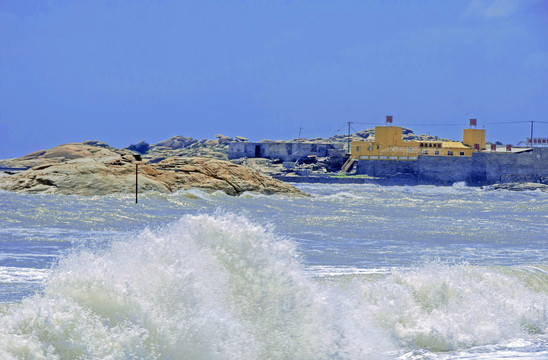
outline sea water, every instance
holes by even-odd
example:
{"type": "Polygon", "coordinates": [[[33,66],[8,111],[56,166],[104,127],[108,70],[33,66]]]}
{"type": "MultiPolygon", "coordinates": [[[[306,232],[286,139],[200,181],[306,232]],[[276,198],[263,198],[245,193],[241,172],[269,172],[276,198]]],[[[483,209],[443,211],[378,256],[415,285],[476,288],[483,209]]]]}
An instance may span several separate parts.
{"type": "Polygon", "coordinates": [[[132,194],[91,197],[0,193],[0,359],[473,359],[548,359],[548,193],[493,191],[456,184],[452,187],[352,185],[298,185],[310,197],[267,196],[248,194],[236,197],[193,190],[171,194],[145,193],[136,205],[132,194]]]}

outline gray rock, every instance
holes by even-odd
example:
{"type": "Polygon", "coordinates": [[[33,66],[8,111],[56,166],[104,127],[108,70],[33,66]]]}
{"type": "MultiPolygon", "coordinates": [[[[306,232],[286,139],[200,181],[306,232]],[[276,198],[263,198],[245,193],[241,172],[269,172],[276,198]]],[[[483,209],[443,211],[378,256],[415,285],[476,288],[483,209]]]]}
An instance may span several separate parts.
{"type": "Polygon", "coordinates": [[[544,192],[548,192],[548,184],[534,183],[527,182],[525,183],[509,183],[495,184],[485,187],[486,189],[491,190],[501,190],[520,191],[524,191],[539,190],[544,192]]]}

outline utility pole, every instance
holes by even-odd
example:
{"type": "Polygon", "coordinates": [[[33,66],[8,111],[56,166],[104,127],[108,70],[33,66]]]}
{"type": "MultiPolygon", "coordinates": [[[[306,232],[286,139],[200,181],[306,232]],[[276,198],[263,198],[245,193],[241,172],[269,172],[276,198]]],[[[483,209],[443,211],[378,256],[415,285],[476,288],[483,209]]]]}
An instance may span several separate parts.
{"type": "Polygon", "coordinates": [[[347,152],[350,153],[351,133],[350,135],[351,127],[351,123],[353,122],[348,122],[348,137],[347,152]]]}
{"type": "Polygon", "coordinates": [[[530,121],[531,125],[530,134],[531,147],[533,147],[533,127],[534,121],[530,121]]]}

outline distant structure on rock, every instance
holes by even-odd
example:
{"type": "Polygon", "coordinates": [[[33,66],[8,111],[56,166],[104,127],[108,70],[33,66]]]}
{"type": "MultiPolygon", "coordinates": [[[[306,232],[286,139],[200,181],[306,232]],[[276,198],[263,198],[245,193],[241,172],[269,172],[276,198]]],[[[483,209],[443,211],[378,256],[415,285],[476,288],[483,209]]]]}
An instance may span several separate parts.
{"type": "MultiPolygon", "coordinates": [[[[473,128],[463,129],[463,142],[435,140],[435,141],[412,140],[404,141],[402,137],[402,127],[388,125],[390,126],[375,126],[375,139],[372,141],[351,141],[351,159],[372,160],[417,160],[419,155],[436,156],[472,156],[473,151],[480,151],[485,149],[485,130],[473,128]]],[[[387,116],[387,124],[392,124],[392,116],[387,116]]],[[[471,119],[471,124],[476,124],[475,119],[471,119]]]]}
{"type": "Polygon", "coordinates": [[[294,162],[309,156],[324,157],[344,157],[345,153],[340,144],[322,143],[296,142],[281,142],[274,141],[270,142],[232,142],[229,144],[228,155],[228,159],[249,158],[257,158],[278,159],[284,162],[294,162]]]}
{"type": "Polygon", "coordinates": [[[548,148],[514,148],[510,145],[500,146],[492,143],[487,150],[485,139],[485,130],[473,128],[477,125],[476,119],[471,119],[470,124],[471,128],[463,129],[463,142],[430,141],[414,140],[406,141],[402,140],[402,127],[391,126],[392,121],[387,121],[387,126],[375,126],[375,141],[352,141],[350,157],[343,166],[342,170],[346,172],[352,169],[357,174],[365,174],[371,176],[397,179],[418,183],[448,184],[463,181],[470,185],[483,185],[510,182],[529,182],[548,183],[548,148]]]}

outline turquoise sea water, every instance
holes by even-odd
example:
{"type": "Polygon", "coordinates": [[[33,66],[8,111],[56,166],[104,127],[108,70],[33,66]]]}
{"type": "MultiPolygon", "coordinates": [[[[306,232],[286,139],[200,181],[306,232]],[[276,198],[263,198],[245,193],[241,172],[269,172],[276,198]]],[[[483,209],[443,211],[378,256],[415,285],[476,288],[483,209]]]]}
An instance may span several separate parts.
{"type": "Polygon", "coordinates": [[[29,195],[0,192],[0,359],[477,359],[548,359],[548,193],[491,191],[456,184],[452,187],[419,186],[413,187],[362,185],[297,185],[311,197],[299,198],[247,194],[237,197],[191,190],[170,195],[147,192],[136,205],[132,194],[95,197],[48,195],[29,195]]]}

